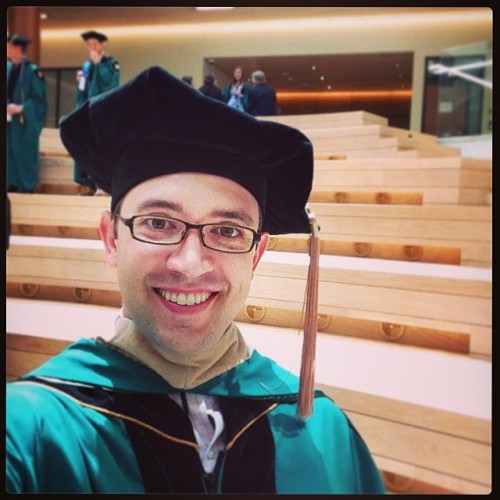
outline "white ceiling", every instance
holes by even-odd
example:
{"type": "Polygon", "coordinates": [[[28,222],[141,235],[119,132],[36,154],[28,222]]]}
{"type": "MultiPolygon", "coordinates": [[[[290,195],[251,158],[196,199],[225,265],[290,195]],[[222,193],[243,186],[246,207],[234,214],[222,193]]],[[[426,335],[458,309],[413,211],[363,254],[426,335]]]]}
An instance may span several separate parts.
{"type": "Polygon", "coordinates": [[[71,28],[94,29],[116,26],[147,25],[155,25],[169,23],[175,24],[265,20],[294,19],[329,16],[375,16],[400,13],[405,14],[411,14],[419,12],[460,12],[471,8],[453,7],[236,7],[232,10],[210,11],[198,11],[193,7],[141,7],[107,6],[103,7],[67,6],[40,6],[40,11],[48,16],[42,23],[42,29],[62,29],[71,28]]]}

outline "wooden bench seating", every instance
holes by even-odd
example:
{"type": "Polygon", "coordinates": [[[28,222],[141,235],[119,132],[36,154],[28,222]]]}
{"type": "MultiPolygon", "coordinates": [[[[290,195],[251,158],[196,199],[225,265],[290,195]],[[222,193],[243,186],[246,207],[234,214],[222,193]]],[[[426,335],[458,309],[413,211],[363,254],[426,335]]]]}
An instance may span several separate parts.
{"type": "MultiPolygon", "coordinates": [[[[414,149],[399,147],[399,142],[397,137],[382,137],[376,133],[372,133],[371,129],[367,128],[364,135],[339,137],[326,137],[310,138],[313,145],[315,158],[321,159],[383,157],[411,157],[418,156],[418,151],[414,149]]],[[[40,137],[40,155],[42,159],[49,158],[53,160],[68,160],[67,165],[73,166],[73,161],[59,137],[53,132],[48,133],[43,131],[40,137]]]]}
{"type": "MultiPolygon", "coordinates": [[[[492,164],[491,160],[453,157],[415,158],[369,158],[342,158],[315,160],[315,170],[312,197],[317,193],[331,192],[330,202],[371,203],[380,203],[381,200],[395,204],[398,196],[401,204],[453,204],[488,205],[492,189],[492,164]]],[[[74,195],[82,193],[82,187],[73,181],[73,166],[70,160],[62,158],[48,157],[41,159],[40,182],[36,189],[37,193],[74,195]]]]}
{"type": "Polygon", "coordinates": [[[420,157],[433,156],[460,156],[462,151],[458,148],[449,146],[439,143],[437,136],[408,130],[384,125],[380,125],[380,130],[381,136],[396,137],[398,140],[399,147],[405,149],[417,149],[420,157]]]}
{"type": "MultiPolygon", "coordinates": [[[[464,353],[479,357],[491,357],[491,270],[429,264],[403,262],[373,261],[327,256],[321,256],[319,304],[319,327],[321,331],[347,336],[355,336],[388,342],[397,342],[464,353]]],[[[7,296],[98,303],[119,307],[120,299],[115,271],[107,266],[101,242],[79,242],[70,246],[70,240],[54,240],[50,243],[18,244],[14,241],[7,253],[7,296]]],[[[267,252],[256,270],[246,305],[238,316],[240,320],[294,328],[300,325],[303,306],[308,256],[301,254],[267,252]]]]}
{"type": "MultiPolygon", "coordinates": [[[[313,191],[323,191],[352,193],[361,192],[370,193],[376,197],[380,192],[395,195],[417,194],[422,196],[424,204],[458,204],[485,205],[492,190],[492,160],[455,157],[409,157],[404,159],[396,157],[382,158],[378,157],[345,159],[345,155],[327,155],[322,159],[315,159],[313,191]]],[[[40,181],[36,192],[51,194],[79,194],[82,188],[73,181],[73,163],[70,158],[50,157],[41,157],[40,181]]]]}
{"type": "Polygon", "coordinates": [[[345,127],[364,125],[388,125],[388,119],[379,115],[364,111],[351,111],[347,112],[337,112],[309,114],[283,115],[260,117],[258,119],[271,121],[285,124],[302,130],[303,129],[345,127]]]}
{"type": "Polygon", "coordinates": [[[487,206],[439,205],[425,206],[351,205],[320,203],[311,203],[311,207],[320,223],[322,238],[338,241],[365,241],[381,243],[398,242],[404,244],[441,247],[446,246],[461,248],[461,264],[467,266],[492,267],[492,209],[487,206]]]}
{"type": "MultiPolygon", "coordinates": [[[[312,191],[308,201],[332,203],[385,204],[400,205],[400,204],[423,205],[423,194],[412,192],[404,193],[398,192],[376,191],[368,192],[352,191],[348,192],[344,191],[324,191],[319,190],[312,191]]],[[[81,195],[86,194],[91,195],[90,190],[85,187],[73,182],[68,181],[63,183],[39,183],[34,193],[41,194],[64,195],[81,195]]]]}
{"type": "MultiPolygon", "coordinates": [[[[492,161],[462,158],[455,149],[439,145],[435,137],[389,127],[387,119],[363,111],[263,118],[300,128],[315,144],[315,172],[311,206],[321,225],[322,250],[320,276],[316,383],[335,399],[359,429],[372,452],[391,493],[441,493],[488,494],[491,490],[491,409],[492,311],[492,222],[491,213],[492,161]]],[[[61,350],[70,340],[56,331],[65,313],[44,325],[49,334],[16,328],[13,320],[23,315],[56,317],[57,307],[79,308],[78,316],[91,320],[96,310],[113,318],[121,304],[115,271],[108,267],[97,232],[97,221],[110,198],[12,194],[14,236],[7,254],[7,378],[19,376],[61,350]],[[15,235],[54,236],[58,238],[21,238],[15,235]]],[[[304,235],[272,236],[268,250],[256,271],[247,302],[236,317],[251,344],[296,373],[301,347],[301,329],[306,273],[308,242],[304,235]]],[[[42,136],[40,192],[77,194],[78,186],[72,182],[73,162],[62,146],[56,129],[44,129],[42,136]]]]}
{"type": "Polygon", "coordinates": [[[386,118],[363,111],[357,112],[326,113],[299,115],[289,115],[266,117],[259,117],[259,119],[272,121],[298,128],[302,131],[311,139],[331,137],[366,135],[369,131],[382,137],[393,137],[398,139],[399,148],[417,150],[421,156],[451,156],[460,155],[460,149],[440,144],[437,137],[432,135],[389,126],[386,118]]]}
{"type": "MultiPolygon", "coordinates": [[[[410,342],[414,345],[462,351],[467,340],[461,334],[469,335],[468,351],[472,356],[491,357],[491,270],[469,269],[453,266],[424,265],[401,262],[374,262],[325,256],[321,258],[319,297],[320,329],[350,335],[393,342],[410,342]],[[417,328],[413,333],[406,336],[413,326],[417,328]]],[[[269,308],[301,312],[306,281],[306,265],[296,265],[297,259],[290,258],[288,264],[280,254],[267,254],[267,259],[259,264],[249,293],[248,304],[265,309],[259,315],[256,311],[257,320],[269,308]]],[[[307,264],[305,256],[301,263],[307,264]]]]}
{"type": "MultiPolygon", "coordinates": [[[[317,203],[310,203],[320,223],[323,254],[376,258],[457,264],[491,267],[492,258],[491,207],[449,206],[422,206],[360,205],[317,203]]],[[[100,215],[109,205],[109,197],[96,197],[49,195],[28,195],[11,193],[12,221],[12,233],[22,235],[71,237],[98,239],[97,227],[100,215]]],[[[269,248],[275,251],[308,252],[307,239],[300,235],[272,238],[269,248]]]]}
{"type": "Polygon", "coordinates": [[[375,460],[383,476],[390,493],[409,494],[450,493],[454,492],[469,493],[489,492],[491,482],[491,424],[488,420],[475,418],[373,395],[319,384],[323,390],[335,400],[357,427],[372,451],[375,460]]]}
{"type": "Polygon", "coordinates": [[[313,191],[349,192],[370,192],[385,191],[391,193],[422,193],[424,205],[443,205],[450,204],[473,205],[489,205],[488,196],[492,190],[492,160],[457,157],[442,157],[408,158],[403,161],[396,158],[373,158],[340,160],[316,160],[315,165],[313,191]]]}
{"type": "MultiPolygon", "coordinates": [[[[462,158],[455,149],[437,144],[435,137],[406,131],[378,124],[309,130],[311,136],[318,136],[315,140],[315,167],[314,190],[338,192],[358,192],[421,193],[426,204],[458,203],[463,204],[486,204],[492,188],[492,160],[462,158]],[[379,134],[392,134],[392,137],[379,134]]],[[[44,129],[41,138],[41,159],[40,182],[36,192],[58,194],[79,194],[83,188],[73,181],[73,162],[59,138],[57,129],[44,129]]]]}
{"type": "Polygon", "coordinates": [[[418,156],[460,156],[461,152],[459,148],[447,146],[439,143],[436,136],[422,133],[415,132],[379,124],[328,127],[326,124],[317,129],[315,124],[310,127],[305,124],[300,127],[303,132],[313,143],[316,150],[321,151],[325,150],[360,149],[365,148],[371,144],[376,144],[381,148],[384,141],[377,143],[377,139],[382,139],[392,147],[396,146],[398,150],[414,150],[418,152],[418,156]],[[392,142],[384,140],[391,138],[392,142]]]}
{"type": "Polygon", "coordinates": [[[417,150],[411,150],[403,151],[399,148],[398,139],[393,137],[382,137],[378,134],[367,134],[362,136],[332,137],[324,137],[310,138],[313,145],[315,157],[327,154],[340,155],[345,155],[348,159],[351,157],[380,157],[417,156],[417,154],[413,155],[409,153],[417,150]],[[408,154],[400,155],[401,152],[408,154]]]}
{"type": "MultiPolygon", "coordinates": [[[[33,194],[27,195],[10,193],[12,212],[12,235],[63,237],[85,239],[99,239],[98,224],[101,213],[109,207],[109,198],[99,197],[48,195],[33,194]]],[[[326,236],[321,243],[321,252],[326,255],[337,255],[357,257],[455,264],[461,264],[461,253],[459,247],[433,246],[414,246],[410,244],[401,244],[394,242],[374,243],[366,240],[350,241],[338,241],[326,236]]],[[[301,235],[290,236],[272,237],[268,249],[275,251],[298,252],[308,253],[308,238],[301,235]]],[[[381,202],[386,198],[380,193],[381,202]]],[[[322,199],[326,198],[326,193],[322,199]]]]}
{"type": "MultiPolygon", "coordinates": [[[[318,337],[318,350],[316,376],[317,385],[335,400],[357,427],[370,449],[391,493],[441,493],[486,494],[491,487],[491,458],[492,444],[491,417],[487,406],[468,381],[473,379],[487,388],[491,386],[488,377],[492,375],[486,362],[435,351],[427,352],[425,370],[421,366],[420,353],[410,346],[374,345],[369,341],[354,339],[344,340],[321,334],[318,337]],[[357,353],[357,363],[363,363],[364,353],[374,348],[377,355],[367,363],[359,365],[351,359],[351,350],[357,353]],[[404,369],[404,377],[397,376],[398,362],[404,369]],[[435,378],[440,371],[444,371],[447,377],[435,378]],[[400,390],[404,391],[404,397],[397,396],[400,390]],[[442,398],[442,392],[447,392],[447,398],[442,398]],[[465,401],[456,401],[463,395],[465,401]],[[440,401],[436,404],[432,403],[434,398],[440,401]],[[395,348],[398,355],[395,363],[395,348]]],[[[52,335],[16,333],[8,329],[6,345],[7,379],[11,380],[33,369],[66,347],[71,341],[69,329],[53,326],[52,335]]],[[[296,373],[300,357],[301,340],[293,330],[259,325],[240,324],[241,330],[250,343],[261,352],[274,357],[287,368],[296,373]]],[[[78,315],[86,318],[86,323],[96,325],[103,316],[95,317],[92,306],[81,304],[74,306],[70,312],[57,313],[57,306],[50,304],[48,314],[62,317],[60,325],[68,325],[67,317],[78,315]]],[[[108,312],[110,325],[118,310],[110,308],[108,312]]],[[[36,315],[36,307],[31,313],[36,315]]]]}

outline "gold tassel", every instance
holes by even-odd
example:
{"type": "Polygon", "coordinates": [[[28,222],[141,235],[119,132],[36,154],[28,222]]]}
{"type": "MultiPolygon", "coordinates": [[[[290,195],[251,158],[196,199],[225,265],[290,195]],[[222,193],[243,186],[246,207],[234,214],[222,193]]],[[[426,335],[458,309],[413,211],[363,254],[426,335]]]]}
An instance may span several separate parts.
{"type": "Polygon", "coordinates": [[[305,309],[304,320],[304,338],[302,352],[299,395],[298,402],[298,416],[303,419],[307,418],[312,414],[312,410],[314,397],[314,383],[316,340],[317,334],[318,316],[317,312],[318,308],[319,259],[320,249],[319,227],[317,223],[315,215],[307,208],[311,229],[309,253],[310,259],[306,289],[305,309]]]}

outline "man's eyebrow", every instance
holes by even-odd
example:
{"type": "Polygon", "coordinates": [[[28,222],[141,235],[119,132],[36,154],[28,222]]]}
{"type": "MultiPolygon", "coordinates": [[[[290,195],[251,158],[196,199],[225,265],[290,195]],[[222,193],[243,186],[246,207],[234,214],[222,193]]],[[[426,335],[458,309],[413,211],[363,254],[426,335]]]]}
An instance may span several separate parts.
{"type": "Polygon", "coordinates": [[[138,213],[149,210],[160,209],[168,209],[181,212],[182,210],[182,206],[181,204],[162,199],[151,198],[153,199],[148,199],[140,203],[137,208],[138,213]]]}
{"type": "Polygon", "coordinates": [[[234,219],[239,221],[245,225],[250,227],[257,223],[247,212],[238,210],[222,209],[218,210],[215,210],[210,213],[210,216],[229,219],[234,219]]]}

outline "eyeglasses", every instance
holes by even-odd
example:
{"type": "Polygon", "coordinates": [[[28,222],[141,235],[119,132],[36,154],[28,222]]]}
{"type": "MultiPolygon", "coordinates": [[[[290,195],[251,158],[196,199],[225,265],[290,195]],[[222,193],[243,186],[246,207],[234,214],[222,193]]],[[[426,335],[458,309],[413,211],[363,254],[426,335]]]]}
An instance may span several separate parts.
{"type": "Polygon", "coordinates": [[[200,232],[202,244],[209,249],[227,253],[248,253],[261,238],[261,234],[249,228],[237,225],[216,223],[200,224],[191,224],[177,219],[148,215],[137,215],[126,219],[115,213],[113,214],[129,228],[133,238],[142,242],[161,245],[173,245],[181,243],[190,229],[195,229],[200,232]]]}

